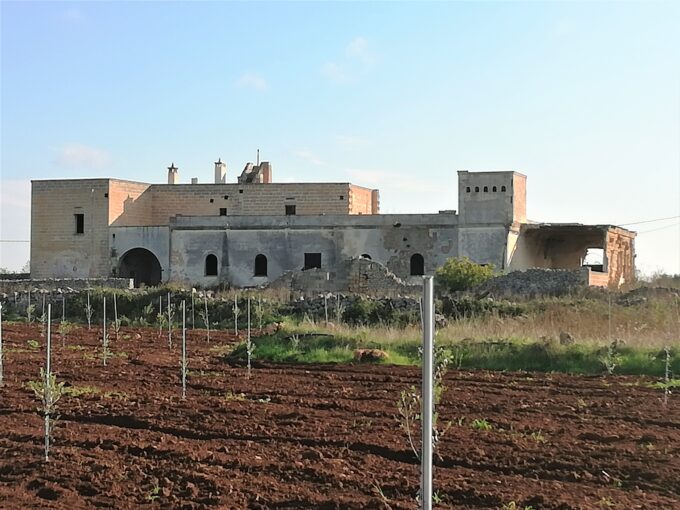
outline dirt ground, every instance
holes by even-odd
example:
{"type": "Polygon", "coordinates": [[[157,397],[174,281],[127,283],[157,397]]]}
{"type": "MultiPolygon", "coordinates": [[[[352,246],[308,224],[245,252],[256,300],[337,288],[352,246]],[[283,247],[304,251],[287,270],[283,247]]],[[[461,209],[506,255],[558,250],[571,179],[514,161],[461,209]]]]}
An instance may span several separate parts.
{"type": "MultiPolygon", "coordinates": [[[[225,363],[222,355],[236,340],[233,334],[214,331],[209,345],[202,330],[188,333],[190,375],[186,400],[181,400],[179,333],[172,351],[154,329],[125,329],[123,337],[111,343],[115,355],[104,368],[99,357],[101,331],[77,329],[63,342],[57,333],[53,337],[53,369],[59,381],[67,382],[71,394],[61,398],[50,463],[43,460],[43,422],[36,399],[25,383],[39,378],[45,343],[37,326],[5,324],[5,387],[0,389],[0,508],[187,508],[374,508],[415,509],[420,467],[396,421],[396,404],[401,390],[419,384],[419,369],[384,365],[280,365],[256,362],[249,380],[244,367],[225,363]]],[[[680,509],[680,395],[673,395],[664,409],[660,391],[647,387],[649,380],[629,377],[579,377],[551,374],[469,372],[450,370],[440,411],[440,421],[453,423],[439,444],[434,479],[439,508],[628,509],[680,509]],[[487,419],[491,431],[472,427],[474,419],[487,419]]]]}

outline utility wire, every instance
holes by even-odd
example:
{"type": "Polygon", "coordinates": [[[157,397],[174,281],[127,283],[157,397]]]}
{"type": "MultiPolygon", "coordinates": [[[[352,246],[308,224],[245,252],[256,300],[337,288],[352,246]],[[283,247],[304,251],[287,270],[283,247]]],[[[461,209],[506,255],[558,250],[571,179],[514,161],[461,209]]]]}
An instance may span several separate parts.
{"type": "Polygon", "coordinates": [[[0,242],[15,243],[28,243],[31,241],[27,240],[0,240],[0,242]]]}
{"type": "Polygon", "coordinates": [[[674,224],[669,225],[662,227],[656,228],[654,229],[637,232],[638,235],[641,234],[653,232],[662,230],[674,227],[680,226],[680,223],[676,223],[674,224]]]}
{"type": "Polygon", "coordinates": [[[668,220],[672,219],[676,219],[680,218],[680,215],[676,215],[678,216],[674,216],[663,218],[648,220],[634,222],[628,223],[618,224],[618,226],[624,226],[642,224],[668,220]]]}

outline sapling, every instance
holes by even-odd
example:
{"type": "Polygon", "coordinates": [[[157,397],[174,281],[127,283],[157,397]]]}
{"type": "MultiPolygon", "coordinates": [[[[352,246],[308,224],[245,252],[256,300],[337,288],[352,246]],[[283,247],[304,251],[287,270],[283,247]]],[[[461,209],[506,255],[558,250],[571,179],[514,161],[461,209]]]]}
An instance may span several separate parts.
{"type": "Polygon", "coordinates": [[[114,291],[113,295],[114,311],[114,330],[116,337],[116,341],[120,340],[119,339],[120,329],[120,322],[118,317],[117,308],[117,301],[116,294],[114,291]]]}
{"type": "Polygon", "coordinates": [[[251,341],[251,299],[249,295],[247,302],[247,339],[246,343],[247,357],[247,377],[250,378],[251,374],[251,361],[253,350],[253,345],[251,341]]]}
{"type": "MultiPolygon", "coordinates": [[[[664,349],[665,353],[665,365],[664,388],[664,406],[667,405],[670,392],[670,370],[671,360],[670,347],[666,345],[664,349]]],[[[0,364],[1,362],[1,352],[0,354],[0,364]]],[[[1,375],[0,377],[0,383],[1,381],[1,375]]],[[[1,372],[1,365],[0,370],[1,372]]]]}
{"type": "Polygon", "coordinates": [[[107,358],[111,357],[111,353],[109,349],[109,345],[107,332],[106,321],[106,298],[104,295],[103,300],[103,331],[102,344],[103,348],[102,353],[102,357],[103,365],[106,366],[107,364],[107,358]]]}
{"type": "Polygon", "coordinates": [[[163,327],[164,327],[165,323],[165,315],[163,314],[162,307],[162,297],[159,296],[159,311],[157,315],[157,320],[159,328],[159,334],[158,332],[159,339],[162,335],[163,327]]]}
{"type": "Polygon", "coordinates": [[[203,319],[206,329],[207,333],[207,342],[210,343],[210,324],[209,320],[208,307],[207,296],[205,296],[204,299],[204,310],[203,310],[199,312],[199,316],[203,319]]]}
{"type": "Polygon", "coordinates": [[[65,296],[66,295],[62,294],[62,317],[61,321],[62,323],[65,322],[65,296]]]}
{"type": "Polygon", "coordinates": [[[67,337],[74,328],[75,325],[73,323],[66,321],[62,321],[60,324],[59,329],[59,333],[61,337],[62,341],[62,347],[64,347],[66,342],[67,337]]]}
{"type": "Polygon", "coordinates": [[[192,326],[192,330],[195,329],[195,299],[196,289],[192,287],[191,300],[192,298],[191,305],[191,314],[192,326]]]}
{"type": "Polygon", "coordinates": [[[35,310],[35,306],[32,304],[31,299],[31,293],[29,289],[28,293],[27,310],[27,321],[29,324],[32,323],[32,314],[35,310]]]}
{"type": "Polygon", "coordinates": [[[2,303],[0,303],[0,387],[4,386],[3,385],[3,349],[2,326],[2,303]]]}
{"type": "Polygon", "coordinates": [[[33,390],[37,398],[40,399],[42,406],[41,410],[44,415],[44,445],[45,461],[49,462],[49,456],[50,442],[52,431],[52,417],[56,410],[56,404],[64,393],[64,382],[56,383],[56,377],[51,371],[51,327],[50,323],[51,315],[51,305],[48,303],[47,316],[48,316],[47,333],[46,367],[40,369],[40,381],[33,381],[28,384],[29,388],[33,390]]]}
{"type": "Polygon", "coordinates": [[[258,329],[261,330],[262,328],[262,324],[264,313],[264,309],[261,296],[259,296],[258,299],[258,303],[256,309],[256,313],[258,317],[258,329]]]}
{"type": "Polygon", "coordinates": [[[47,319],[45,303],[45,295],[43,292],[42,301],[42,312],[38,319],[41,325],[41,336],[45,338],[46,332],[46,321],[47,319]]]}
{"type": "Polygon", "coordinates": [[[170,293],[168,293],[167,300],[167,309],[168,331],[168,341],[169,349],[172,349],[172,328],[174,313],[174,307],[171,303],[171,298],[170,293]]]}
{"type": "Polygon", "coordinates": [[[188,364],[187,366],[186,345],[186,303],[183,299],[182,304],[182,360],[181,365],[182,387],[182,399],[184,400],[186,397],[186,380],[187,372],[188,364]]]}
{"type": "Polygon", "coordinates": [[[87,303],[85,309],[85,313],[88,325],[88,330],[92,329],[91,328],[91,321],[93,314],[93,309],[91,305],[90,298],[90,293],[88,290],[87,295],[87,303]]]}
{"type": "Polygon", "coordinates": [[[235,335],[238,336],[238,317],[239,313],[238,302],[238,295],[236,292],[234,295],[234,304],[233,308],[235,335]]]}
{"type": "Polygon", "coordinates": [[[324,309],[325,321],[325,325],[328,326],[328,296],[325,292],[324,297],[324,309]]]}

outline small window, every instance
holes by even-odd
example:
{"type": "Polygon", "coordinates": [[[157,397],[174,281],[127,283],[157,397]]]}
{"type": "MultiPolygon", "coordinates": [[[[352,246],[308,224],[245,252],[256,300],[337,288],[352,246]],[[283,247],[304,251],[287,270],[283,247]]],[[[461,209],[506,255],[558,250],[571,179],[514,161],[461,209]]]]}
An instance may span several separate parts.
{"type": "Polygon", "coordinates": [[[75,214],[75,233],[78,234],[84,234],[84,214],[80,213],[81,214],[75,214]]]}
{"type": "Polygon", "coordinates": [[[285,215],[296,215],[296,205],[285,205],[285,215]]]}
{"type": "Polygon", "coordinates": [[[468,185],[466,188],[466,192],[469,193],[471,192],[471,189],[468,185]]]}
{"type": "Polygon", "coordinates": [[[501,192],[505,192],[506,191],[506,187],[507,186],[503,185],[501,187],[501,192]]]}
{"type": "Polygon", "coordinates": [[[243,194],[243,189],[239,189],[239,193],[242,194],[243,194]]]}
{"type": "Polygon", "coordinates": [[[220,208],[219,211],[219,215],[222,216],[226,216],[227,214],[227,208],[220,208]]]}
{"type": "Polygon", "coordinates": [[[372,260],[372,257],[368,254],[365,253],[361,255],[360,258],[370,260],[372,260]]]}
{"type": "Polygon", "coordinates": [[[267,276],[268,272],[268,263],[267,258],[264,254],[259,254],[255,257],[254,270],[254,276],[258,277],[267,276]]]}
{"type": "Polygon", "coordinates": [[[109,197],[109,193],[107,192],[105,192],[104,195],[105,198],[108,198],[109,197]]]}
{"type": "Polygon", "coordinates": [[[421,254],[415,253],[417,254],[412,255],[410,261],[410,274],[413,276],[420,276],[424,275],[424,259],[421,254]]]}
{"type": "Polygon", "coordinates": [[[218,265],[217,256],[211,254],[206,257],[205,264],[205,276],[217,276],[218,272],[218,265]]]}
{"type": "Polygon", "coordinates": [[[493,186],[492,189],[493,192],[497,192],[497,186],[493,186]]]}
{"type": "Polygon", "coordinates": [[[210,203],[214,203],[214,199],[212,198],[210,198],[209,201],[210,203]]]}
{"type": "Polygon", "coordinates": [[[224,195],[223,199],[224,198],[226,200],[230,197],[228,195],[224,195]]]}
{"type": "Polygon", "coordinates": [[[475,188],[475,192],[479,192],[480,190],[480,189],[477,185],[475,188]]]}
{"type": "Polygon", "coordinates": [[[339,199],[342,201],[343,199],[344,201],[344,195],[340,195],[339,199]]]}
{"type": "Polygon", "coordinates": [[[321,253],[304,253],[304,270],[315,268],[321,268],[321,253]]]}
{"type": "Polygon", "coordinates": [[[488,186],[484,186],[483,190],[484,192],[488,192],[488,186]]]}

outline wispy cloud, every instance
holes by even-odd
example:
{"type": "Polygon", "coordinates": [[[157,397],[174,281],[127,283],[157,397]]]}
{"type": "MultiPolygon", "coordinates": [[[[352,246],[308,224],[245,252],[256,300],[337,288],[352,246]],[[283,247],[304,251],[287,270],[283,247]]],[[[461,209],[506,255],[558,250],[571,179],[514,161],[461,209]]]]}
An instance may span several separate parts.
{"type": "Polygon", "coordinates": [[[296,150],[298,151],[293,151],[293,155],[305,161],[317,166],[322,166],[326,164],[326,163],[314,155],[311,151],[307,150],[296,150]]]}
{"type": "Polygon", "coordinates": [[[76,169],[76,168],[85,169],[102,169],[108,166],[111,161],[111,157],[109,153],[100,149],[77,143],[71,143],[57,149],[56,164],[62,167],[76,169]]]}
{"type": "Polygon", "coordinates": [[[355,59],[370,67],[375,61],[375,55],[370,49],[368,41],[363,37],[357,36],[346,46],[345,51],[346,56],[351,59],[355,59]]]}
{"type": "Polygon", "coordinates": [[[359,137],[351,135],[336,135],[334,138],[335,143],[342,146],[349,148],[361,148],[366,147],[371,145],[371,142],[369,140],[359,137]]]}
{"type": "Polygon", "coordinates": [[[417,192],[435,192],[440,189],[433,183],[428,180],[423,180],[416,177],[405,176],[381,170],[361,169],[347,169],[346,172],[350,177],[351,181],[359,185],[369,186],[386,190],[417,192]]]}
{"type": "Polygon", "coordinates": [[[371,68],[376,61],[375,55],[371,48],[368,40],[361,36],[357,36],[350,41],[345,47],[343,56],[337,59],[325,62],[321,68],[321,74],[331,81],[337,84],[346,84],[353,83],[371,68]]]}
{"type": "Polygon", "coordinates": [[[268,89],[268,83],[264,78],[259,75],[249,72],[242,75],[237,81],[237,85],[244,88],[248,88],[259,91],[264,91],[268,89]]]}

